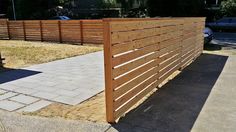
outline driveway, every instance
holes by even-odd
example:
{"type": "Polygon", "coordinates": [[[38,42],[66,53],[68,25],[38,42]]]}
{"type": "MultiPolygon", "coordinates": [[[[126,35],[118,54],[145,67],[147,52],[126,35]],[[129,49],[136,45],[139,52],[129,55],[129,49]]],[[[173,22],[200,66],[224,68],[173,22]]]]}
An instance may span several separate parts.
{"type": "MultiPolygon", "coordinates": [[[[118,124],[114,124],[110,131],[127,131],[134,132],[138,131],[147,132],[155,131],[166,132],[187,132],[191,131],[196,132],[207,132],[211,131],[216,132],[229,132],[236,131],[236,81],[236,56],[234,55],[230,56],[204,53],[194,62],[180,73],[177,77],[170,81],[149,98],[140,106],[133,110],[120,120],[118,124]]],[[[231,50],[235,50],[233,47],[231,50]]]]}
{"type": "Polygon", "coordinates": [[[57,102],[70,105],[75,105],[80,103],[90,98],[95,95],[104,90],[104,86],[103,53],[101,52],[97,52],[89,54],[65,59],[37,65],[15,70],[13,70],[0,74],[0,109],[11,111],[21,111],[32,112],[42,108],[52,103],[53,102],[57,102]]]}

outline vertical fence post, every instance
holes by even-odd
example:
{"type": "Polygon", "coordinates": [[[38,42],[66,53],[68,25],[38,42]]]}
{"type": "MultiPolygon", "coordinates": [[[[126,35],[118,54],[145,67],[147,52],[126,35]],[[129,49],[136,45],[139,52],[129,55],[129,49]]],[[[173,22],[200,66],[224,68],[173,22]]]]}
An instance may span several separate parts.
{"type": "Polygon", "coordinates": [[[42,21],[40,19],[39,23],[40,27],[40,33],[41,41],[43,42],[44,41],[43,38],[43,33],[42,29],[43,31],[42,25],[42,21]]]}
{"type": "Polygon", "coordinates": [[[9,41],[11,38],[9,26],[9,21],[7,20],[6,22],[8,35],[9,41]]]}
{"type": "Polygon", "coordinates": [[[26,22],[22,21],[23,32],[24,36],[24,40],[26,40],[26,34],[25,23],[26,22]]]}
{"type": "Polygon", "coordinates": [[[59,35],[59,42],[62,43],[62,39],[61,30],[61,21],[59,19],[58,23],[58,27],[59,35]]]}
{"type": "Polygon", "coordinates": [[[114,117],[113,102],[113,95],[112,74],[112,63],[111,65],[112,60],[111,41],[111,37],[110,24],[109,20],[104,19],[103,22],[103,27],[104,35],[103,39],[104,47],[104,57],[105,75],[105,87],[106,105],[106,114],[107,122],[114,123],[115,121],[114,117]]]}
{"type": "Polygon", "coordinates": [[[180,46],[180,55],[179,66],[179,70],[183,70],[181,69],[182,63],[180,62],[182,62],[183,48],[184,48],[183,43],[184,38],[183,40],[184,34],[184,25],[185,21],[184,23],[185,20],[182,20],[182,23],[178,26],[180,26],[181,33],[180,46]]]}
{"type": "Polygon", "coordinates": [[[83,45],[84,41],[83,28],[83,22],[84,21],[80,20],[80,31],[81,41],[81,45],[83,45]]]}
{"type": "Polygon", "coordinates": [[[1,62],[5,59],[2,59],[1,55],[1,51],[0,54],[0,68],[3,68],[3,62],[1,62]]]}

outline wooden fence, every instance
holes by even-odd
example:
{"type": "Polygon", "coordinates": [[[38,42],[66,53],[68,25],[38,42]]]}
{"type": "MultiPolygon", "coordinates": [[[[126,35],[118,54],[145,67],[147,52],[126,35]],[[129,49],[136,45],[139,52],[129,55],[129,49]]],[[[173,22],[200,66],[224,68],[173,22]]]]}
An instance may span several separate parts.
{"type": "Polygon", "coordinates": [[[56,20],[36,20],[14,21],[9,21],[5,19],[1,19],[0,22],[0,39],[9,39],[20,40],[41,41],[51,41],[64,43],[62,42],[67,42],[82,43],[80,44],[87,43],[102,44],[103,38],[103,27],[102,20],[68,20],[64,21],[56,20]]]}
{"type": "Polygon", "coordinates": [[[107,121],[113,123],[117,119],[122,116],[134,106],[139,101],[154,89],[158,87],[163,81],[176,71],[185,67],[203,52],[203,31],[205,23],[205,18],[167,18],[165,19],[104,19],[104,47],[105,69],[105,84],[107,121]]]}

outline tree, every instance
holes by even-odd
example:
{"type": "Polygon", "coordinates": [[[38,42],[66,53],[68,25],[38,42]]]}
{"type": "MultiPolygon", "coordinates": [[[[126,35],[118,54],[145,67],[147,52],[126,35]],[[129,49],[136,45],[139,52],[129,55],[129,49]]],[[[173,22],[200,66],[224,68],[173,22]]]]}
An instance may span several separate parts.
{"type": "Polygon", "coordinates": [[[148,0],[147,4],[148,8],[149,15],[152,17],[158,16],[165,17],[173,16],[174,17],[181,16],[179,17],[193,16],[197,16],[201,15],[202,10],[203,12],[204,6],[204,0],[148,0]]]}
{"type": "Polygon", "coordinates": [[[236,0],[228,0],[226,1],[222,1],[221,6],[221,10],[220,8],[221,15],[229,17],[236,16],[236,0]]]}
{"type": "Polygon", "coordinates": [[[116,0],[116,2],[120,4],[122,9],[122,16],[125,17],[136,17],[145,16],[147,15],[146,10],[146,6],[147,0],[116,0]]]}
{"type": "MultiPolygon", "coordinates": [[[[67,2],[71,0],[15,0],[15,4],[16,12],[17,19],[44,19],[50,17],[48,10],[54,8],[58,6],[62,6],[67,2]]],[[[10,17],[12,13],[12,7],[10,3],[11,3],[11,0],[7,0],[9,1],[8,10],[8,17],[10,17]]]]}
{"type": "Polygon", "coordinates": [[[6,14],[7,12],[7,6],[5,5],[8,5],[8,0],[0,0],[0,14],[6,14]]]}

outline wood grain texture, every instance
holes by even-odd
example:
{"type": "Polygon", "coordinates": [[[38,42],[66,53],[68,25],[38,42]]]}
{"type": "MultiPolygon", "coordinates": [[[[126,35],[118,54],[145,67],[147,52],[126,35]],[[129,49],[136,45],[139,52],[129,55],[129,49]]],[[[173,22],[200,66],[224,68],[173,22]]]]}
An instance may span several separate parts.
{"type": "Polygon", "coordinates": [[[110,25],[109,21],[105,21],[103,22],[104,34],[104,38],[107,38],[105,39],[104,40],[104,58],[105,76],[105,84],[106,90],[105,88],[106,105],[106,117],[108,122],[113,123],[115,122],[113,106],[113,84],[112,79],[113,81],[112,74],[112,66],[110,62],[112,61],[111,48],[111,39],[110,41],[111,36],[110,25]]]}

